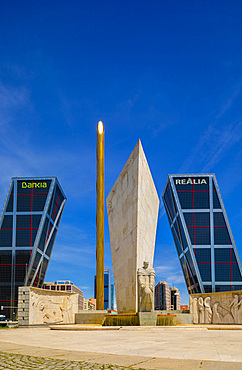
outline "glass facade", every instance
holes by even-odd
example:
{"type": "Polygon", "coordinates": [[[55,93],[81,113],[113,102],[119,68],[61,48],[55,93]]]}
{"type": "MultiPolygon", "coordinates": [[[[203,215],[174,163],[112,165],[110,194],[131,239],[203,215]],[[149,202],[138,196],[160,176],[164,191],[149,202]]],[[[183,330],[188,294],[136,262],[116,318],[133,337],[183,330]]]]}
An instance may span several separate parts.
{"type": "MultiPolygon", "coordinates": [[[[104,269],[104,310],[111,309],[115,308],[114,307],[114,287],[111,283],[111,273],[110,269],[104,269]]],[[[94,297],[96,300],[96,276],[95,274],[94,281],[94,297]]]]}
{"type": "Polygon", "coordinates": [[[0,304],[3,308],[0,313],[4,314],[9,318],[15,319],[17,311],[18,291],[19,286],[26,285],[38,287],[42,287],[44,280],[56,235],[66,199],[57,179],[55,178],[12,178],[0,221],[0,304]]]}
{"type": "Polygon", "coordinates": [[[237,250],[229,224],[216,179],[215,174],[199,174],[197,175],[169,175],[166,184],[163,196],[163,200],[174,240],[189,293],[198,293],[228,291],[242,289],[242,269],[237,250]]]}

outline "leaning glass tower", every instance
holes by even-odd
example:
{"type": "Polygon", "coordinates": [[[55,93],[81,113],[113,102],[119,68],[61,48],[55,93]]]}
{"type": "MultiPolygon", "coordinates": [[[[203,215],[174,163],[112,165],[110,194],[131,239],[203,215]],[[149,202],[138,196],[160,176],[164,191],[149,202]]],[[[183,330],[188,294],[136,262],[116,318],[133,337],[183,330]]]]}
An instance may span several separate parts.
{"type": "Polygon", "coordinates": [[[241,264],[230,226],[228,220],[219,189],[216,178],[214,174],[201,174],[193,175],[187,174],[185,175],[169,175],[165,187],[163,195],[163,200],[171,229],[188,290],[189,294],[194,293],[219,292],[238,290],[242,289],[242,271],[241,264]]]}
{"type": "Polygon", "coordinates": [[[0,219],[0,305],[1,307],[0,314],[4,314],[9,318],[15,319],[18,297],[18,287],[25,285],[37,287],[42,287],[56,236],[66,199],[65,195],[56,177],[49,178],[12,178],[6,199],[0,219]]]}

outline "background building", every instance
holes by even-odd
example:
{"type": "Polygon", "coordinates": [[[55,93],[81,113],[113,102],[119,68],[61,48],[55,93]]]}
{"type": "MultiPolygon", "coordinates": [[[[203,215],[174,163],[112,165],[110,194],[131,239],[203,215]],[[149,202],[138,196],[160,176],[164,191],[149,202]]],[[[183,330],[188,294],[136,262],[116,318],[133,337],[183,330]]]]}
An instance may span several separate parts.
{"type": "Polygon", "coordinates": [[[182,309],[180,307],[180,294],[179,290],[175,287],[173,287],[170,289],[171,295],[171,309],[174,310],[178,310],[182,309]]]}
{"type": "Polygon", "coordinates": [[[15,315],[17,311],[18,293],[18,287],[25,285],[37,287],[42,287],[60,222],[66,198],[56,177],[49,178],[12,178],[1,216],[0,221],[0,304],[4,309],[0,312],[10,318],[15,319],[15,315]]]}
{"type": "MultiPolygon", "coordinates": [[[[111,285],[111,270],[109,269],[104,269],[104,308],[105,310],[110,309],[114,309],[114,287],[112,283],[111,285]]],[[[96,276],[95,274],[94,281],[94,297],[96,300],[96,276]]]]}
{"type": "Polygon", "coordinates": [[[155,310],[170,310],[171,308],[171,292],[169,287],[165,281],[160,281],[155,287],[155,310]]]}
{"type": "Polygon", "coordinates": [[[180,294],[179,290],[175,287],[170,288],[166,282],[164,281],[160,281],[155,287],[155,310],[180,310],[180,294]]]}
{"type": "Polygon", "coordinates": [[[96,310],[96,299],[92,298],[86,299],[84,297],[84,301],[83,310],[96,310]]]}
{"type": "Polygon", "coordinates": [[[111,310],[114,310],[114,292],[115,294],[114,290],[114,286],[115,285],[111,284],[111,310]]]}
{"type": "Polygon", "coordinates": [[[182,311],[189,311],[189,306],[187,305],[181,305],[180,308],[182,311]]]}
{"type": "Polygon", "coordinates": [[[45,282],[43,285],[43,289],[46,289],[54,291],[60,291],[72,293],[78,293],[78,310],[83,310],[84,305],[84,301],[83,294],[82,290],[73,284],[73,282],[64,280],[59,280],[55,282],[45,282]]]}
{"type": "Polygon", "coordinates": [[[166,184],[163,196],[163,200],[173,236],[189,294],[196,293],[227,291],[239,290],[242,289],[242,269],[237,250],[220,193],[216,179],[214,174],[208,174],[190,175],[169,175],[166,184]]]}

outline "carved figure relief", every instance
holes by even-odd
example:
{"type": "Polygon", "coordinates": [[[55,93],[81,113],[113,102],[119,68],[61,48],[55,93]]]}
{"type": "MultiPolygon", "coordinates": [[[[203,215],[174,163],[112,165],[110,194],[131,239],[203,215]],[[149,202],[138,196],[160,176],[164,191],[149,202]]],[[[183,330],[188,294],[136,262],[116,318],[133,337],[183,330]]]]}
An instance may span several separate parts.
{"type": "Polygon", "coordinates": [[[222,319],[223,317],[221,313],[221,309],[222,309],[218,302],[216,302],[213,306],[212,323],[214,324],[218,324],[222,322],[222,319]]]}
{"type": "Polygon", "coordinates": [[[153,268],[148,268],[149,264],[148,262],[144,262],[143,267],[139,269],[138,270],[138,280],[139,302],[139,311],[142,312],[150,312],[154,310],[154,294],[155,276],[155,272],[153,268]]]}
{"type": "Polygon", "coordinates": [[[208,297],[204,295],[199,297],[195,296],[190,298],[191,313],[193,314],[193,322],[203,324],[203,323],[208,324],[212,323],[215,324],[242,324],[242,295],[226,292],[222,292],[218,295],[219,294],[215,293],[214,297],[212,292],[208,297]]]}
{"type": "Polygon", "coordinates": [[[74,322],[74,315],[78,310],[78,304],[77,297],[74,295],[56,294],[44,292],[31,291],[30,296],[30,313],[29,311],[30,324],[57,323],[70,323],[74,322]]]}
{"type": "Polygon", "coordinates": [[[71,322],[72,316],[72,304],[70,298],[70,297],[66,296],[68,297],[64,297],[64,300],[62,306],[60,307],[62,311],[62,315],[64,323],[65,322],[71,322]]]}
{"type": "Polygon", "coordinates": [[[206,297],[204,300],[204,305],[205,309],[204,320],[205,323],[210,324],[212,321],[212,310],[210,305],[211,299],[210,297],[206,297]]]}
{"type": "Polygon", "coordinates": [[[239,302],[239,296],[236,294],[233,299],[229,305],[229,307],[231,310],[232,315],[234,319],[235,324],[236,323],[239,323],[240,320],[239,315],[239,308],[241,307],[242,301],[241,299],[239,302]]]}
{"type": "Polygon", "coordinates": [[[197,298],[194,298],[192,302],[191,303],[191,312],[193,315],[193,322],[194,324],[198,324],[198,313],[197,298]]]}
{"type": "Polygon", "coordinates": [[[239,309],[238,310],[238,315],[237,313],[238,319],[238,324],[242,324],[242,299],[236,304],[235,308],[239,309]]]}
{"type": "Polygon", "coordinates": [[[198,311],[199,323],[204,323],[204,310],[203,299],[204,298],[200,297],[198,299],[198,311]]]}
{"type": "Polygon", "coordinates": [[[221,306],[222,312],[222,323],[233,324],[235,323],[234,320],[233,316],[229,309],[225,308],[226,307],[221,306]]]}

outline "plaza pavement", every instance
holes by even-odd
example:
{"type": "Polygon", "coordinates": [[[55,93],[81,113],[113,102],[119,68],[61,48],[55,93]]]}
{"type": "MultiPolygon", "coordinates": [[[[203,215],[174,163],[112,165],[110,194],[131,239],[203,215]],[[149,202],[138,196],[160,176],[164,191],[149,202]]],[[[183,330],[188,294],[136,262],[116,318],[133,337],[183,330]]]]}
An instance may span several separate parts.
{"type": "Polygon", "coordinates": [[[180,327],[124,327],[119,330],[51,330],[46,327],[7,329],[0,329],[0,369],[93,369],[109,368],[114,369],[182,369],[188,370],[205,369],[217,369],[221,370],[230,369],[242,369],[242,330],[242,326],[211,326],[209,331],[206,326],[192,326],[180,327]]]}

